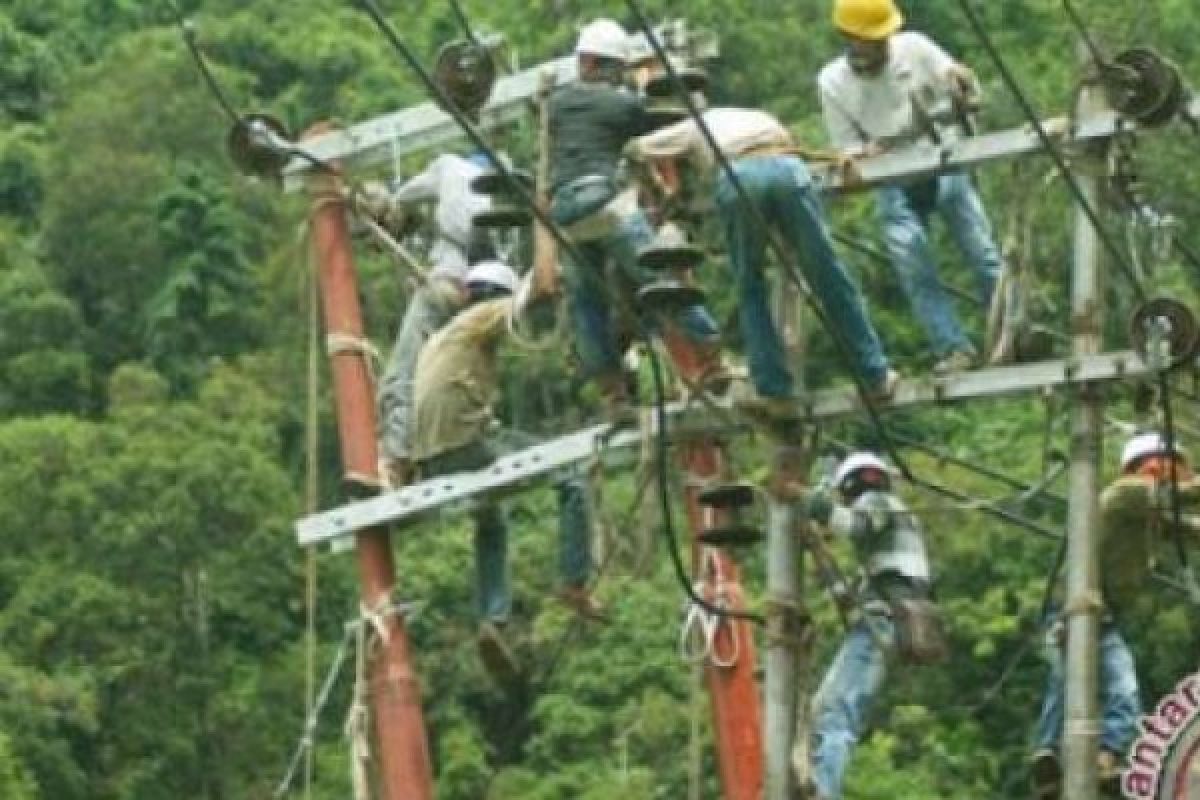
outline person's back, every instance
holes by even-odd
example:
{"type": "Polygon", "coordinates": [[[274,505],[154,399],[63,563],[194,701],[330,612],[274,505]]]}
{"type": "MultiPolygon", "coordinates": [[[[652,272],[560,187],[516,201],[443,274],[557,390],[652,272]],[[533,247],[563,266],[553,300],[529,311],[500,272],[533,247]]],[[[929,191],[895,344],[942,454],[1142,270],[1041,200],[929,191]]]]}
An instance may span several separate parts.
{"type": "Polygon", "coordinates": [[[649,124],[641,100],[627,90],[605,82],[580,82],[560,88],[551,96],[549,104],[551,149],[551,186],[557,187],[580,178],[595,176],[611,179],[615,176],[622,149],[629,140],[649,130],[649,124]]]}

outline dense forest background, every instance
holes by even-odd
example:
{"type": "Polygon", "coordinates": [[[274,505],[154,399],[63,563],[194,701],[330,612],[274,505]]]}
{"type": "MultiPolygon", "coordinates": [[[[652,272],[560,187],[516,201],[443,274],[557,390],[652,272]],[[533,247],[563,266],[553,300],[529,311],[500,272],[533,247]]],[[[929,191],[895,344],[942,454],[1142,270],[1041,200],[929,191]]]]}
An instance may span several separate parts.
{"type": "MultiPolygon", "coordinates": [[[[424,99],[417,83],[352,3],[327,0],[6,0],[0,4],[0,687],[0,796],[9,800],[215,800],[271,796],[302,729],[305,679],[305,556],[290,525],[304,510],[309,264],[303,239],[304,202],[237,175],[224,155],[225,120],[199,80],[174,23],[179,10],[197,20],[204,46],[242,107],[271,111],[299,130],[322,118],[348,123],[424,99]]],[[[681,601],[649,511],[638,514],[628,476],[614,476],[604,490],[607,565],[599,591],[614,610],[611,626],[580,629],[553,600],[553,502],[543,491],[520,498],[514,515],[518,650],[535,678],[516,698],[494,689],[475,658],[469,585],[470,535],[457,517],[396,536],[400,594],[422,608],[411,624],[442,799],[631,800],[687,797],[690,750],[697,701],[691,670],[676,653],[681,601]]],[[[906,488],[929,530],[955,654],[945,667],[896,675],[852,766],[852,798],[1016,797],[1024,794],[1024,760],[1045,669],[1035,647],[1001,687],[992,691],[1011,656],[1034,630],[1055,543],[906,488]]],[[[838,50],[825,1],[649,2],[654,15],[680,14],[720,32],[723,56],[713,67],[715,102],[768,107],[810,142],[821,142],[813,76],[838,50]]],[[[1062,400],[1032,397],[889,415],[892,429],[1031,482],[1040,476],[1048,450],[1067,446],[1062,400]]],[[[1059,333],[1067,328],[1070,203],[1046,161],[987,169],[979,177],[999,234],[1029,243],[1038,322],[1059,333]],[[1032,236],[1019,237],[1023,215],[1032,219],[1032,236]]],[[[1057,0],[1013,0],[977,5],[1027,90],[1046,113],[1066,110],[1078,80],[1071,29],[1057,0]]],[[[578,23],[603,14],[625,19],[623,3],[570,0],[463,0],[477,27],[504,32],[525,65],[569,50],[578,23]]],[[[1078,2],[1104,47],[1153,44],[1200,76],[1200,15],[1193,0],[1078,2]]],[[[1197,628],[1184,597],[1152,585],[1141,608],[1121,610],[1137,653],[1148,703],[1196,665],[1197,628]]],[[[560,353],[510,359],[504,412],[515,427],[542,434],[576,425],[592,406],[560,353]]],[[[1142,169],[1153,202],[1180,219],[1185,240],[1200,212],[1196,138],[1181,127],[1141,141],[1142,169]]],[[[907,0],[910,21],[977,68],[989,94],[988,126],[1017,124],[1021,117],[952,1],[907,0]]],[[[919,374],[931,362],[886,265],[847,252],[892,354],[903,371],[919,374]]],[[[352,557],[320,556],[319,667],[323,673],[358,606],[352,557]]],[[[373,338],[386,351],[408,290],[392,265],[364,247],[359,253],[364,305],[373,338]]],[[[350,795],[342,723],[352,683],[344,673],[320,724],[314,798],[350,795]]],[[[446,3],[408,0],[387,4],[400,31],[428,59],[459,30],[446,3]]],[[[999,498],[1012,490],[910,450],[913,469],[976,497],[999,498]]],[[[319,505],[339,504],[337,443],[327,392],[321,391],[319,505]]],[[[1151,272],[1150,287],[1194,300],[1195,276],[1168,255],[1151,272]]],[[[852,198],[831,209],[838,230],[871,240],[870,203],[852,198]]],[[[835,613],[813,589],[821,635],[814,669],[822,669],[839,639],[835,613]]],[[[1124,346],[1128,288],[1112,270],[1111,345],[1124,346]]],[[[809,379],[818,386],[845,379],[826,345],[816,336],[809,379]]],[[[711,262],[703,277],[727,321],[733,312],[726,269],[711,262]]],[[[760,477],[764,451],[746,441],[733,454],[742,474],[760,477]]],[[[1062,509],[1049,501],[1024,504],[1022,513],[1060,530],[1062,509]]],[[[1113,420],[1133,422],[1132,386],[1111,390],[1113,420]]],[[[518,159],[528,158],[528,126],[496,135],[518,159]]],[[[762,597],[762,562],[752,554],[745,575],[753,601],[762,597]]],[[[827,432],[869,444],[870,428],[847,422],[827,432]]],[[[948,247],[942,274],[950,284],[969,285],[948,247]]],[[[706,754],[701,797],[717,797],[712,756],[706,754]]],[[[1183,424],[1197,425],[1194,401],[1180,401],[1183,424]]],[[[1105,456],[1108,475],[1120,440],[1114,428],[1105,456]]],[[[963,306],[976,332],[983,326],[977,309],[963,306]]]]}

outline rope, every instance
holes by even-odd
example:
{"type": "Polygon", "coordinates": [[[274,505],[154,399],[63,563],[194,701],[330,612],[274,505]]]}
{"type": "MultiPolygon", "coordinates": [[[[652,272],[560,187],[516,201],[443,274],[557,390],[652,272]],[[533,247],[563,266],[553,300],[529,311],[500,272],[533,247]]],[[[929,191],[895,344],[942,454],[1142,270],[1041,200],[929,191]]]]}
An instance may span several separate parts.
{"type": "MultiPolygon", "coordinates": [[[[320,345],[319,301],[315,261],[310,256],[308,275],[309,319],[307,369],[307,399],[305,423],[306,456],[305,507],[309,514],[316,513],[319,503],[319,417],[318,404],[320,385],[320,345]]],[[[305,596],[306,664],[305,679],[306,718],[311,718],[315,708],[317,639],[316,634],[317,584],[317,547],[312,545],[306,550],[305,565],[305,596]]],[[[315,749],[310,745],[304,750],[304,798],[310,800],[315,764],[315,749]]]]}
{"type": "Polygon", "coordinates": [[[343,332],[331,332],[326,335],[326,353],[331,357],[349,353],[362,355],[372,384],[376,382],[378,371],[378,366],[381,362],[381,356],[377,348],[365,337],[343,332]]]}
{"type": "Polygon", "coordinates": [[[368,687],[367,664],[368,660],[367,651],[371,643],[368,634],[368,623],[377,635],[386,636],[386,629],[379,614],[371,611],[364,606],[360,606],[360,619],[355,627],[356,654],[355,659],[355,679],[352,702],[344,726],[344,733],[350,744],[350,769],[354,800],[370,800],[370,791],[368,767],[370,759],[369,732],[369,708],[367,702],[368,687]]]}

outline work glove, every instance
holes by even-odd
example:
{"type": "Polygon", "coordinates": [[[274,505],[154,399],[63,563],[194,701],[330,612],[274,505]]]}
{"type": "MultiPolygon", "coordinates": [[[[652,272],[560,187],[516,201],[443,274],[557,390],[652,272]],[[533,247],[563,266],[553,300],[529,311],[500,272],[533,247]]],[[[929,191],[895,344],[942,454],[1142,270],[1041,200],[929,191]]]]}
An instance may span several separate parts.
{"type": "Polygon", "coordinates": [[[955,101],[962,108],[971,112],[977,111],[982,105],[982,89],[974,72],[968,67],[962,64],[956,64],[947,71],[946,76],[949,90],[955,101]]]}
{"type": "Polygon", "coordinates": [[[834,509],[834,504],[830,491],[822,489],[809,489],[802,494],[798,502],[798,506],[801,514],[811,520],[823,525],[828,524],[834,509]]]}

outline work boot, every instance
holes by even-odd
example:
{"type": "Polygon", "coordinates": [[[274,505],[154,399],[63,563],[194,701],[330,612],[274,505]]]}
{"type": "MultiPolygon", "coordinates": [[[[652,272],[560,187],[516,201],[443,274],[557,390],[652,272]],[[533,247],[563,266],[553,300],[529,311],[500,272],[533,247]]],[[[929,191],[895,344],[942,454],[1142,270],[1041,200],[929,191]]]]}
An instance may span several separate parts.
{"type": "Polygon", "coordinates": [[[965,371],[971,369],[975,364],[977,356],[973,350],[958,350],[947,355],[934,364],[933,371],[935,375],[947,375],[965,371]]]}
{"type": "Polygon", "coordinates": [[[1114,798],[1120,797],[1120,781],[1121,759],[1119,755],[1109,750],[1101,748],[1097,756],[1097,765],[1098,787],[1103,794],[1114,798]]]}
{"type": "Polygon", "coordinates": [[[1031,765],[1031,777],[1034,800],[1059,800],[1062,788],[1062,773],[1061,766],[1058,756],[1053,750],[1043,748],[1034,753],[1031,765]]]}
{"type": "Polygon", "coordinates": [[[595,599],[585,586],[564,586],[559,589],[556,594],[557,599],[585,620],[597,622],[607,622],[608,618],[605,607],[595,599]]]}
{"type": "Polygon", "coordinates": [[[804,416],[796,398],[792,396],[767,396],[759,394],[746,384],[739,384],[734,395],[734,403],[738,410],[749,416],[769,421],[788,421],[800,419],[804,416]]]}
{"type": "Polygon", "coordinates": [[[866,393],[869,400],[874,403],[885,403],[890,402],[893,398],[900,381],[900,374],[895,370],[889,368],[882,379],[875,385],[868,388],[866,393]]]}
{"type": "Polygon", "coordinates": [[[477,647],[480,658],[485,668],[497,683],[506,686],[515,684],[520,674],[519,666],[515,656],[504,639],[501,623],[486,621],[480,624],[477,636],[477,647]]]}

